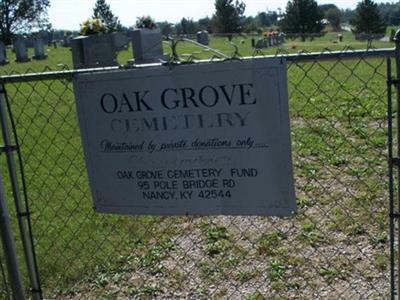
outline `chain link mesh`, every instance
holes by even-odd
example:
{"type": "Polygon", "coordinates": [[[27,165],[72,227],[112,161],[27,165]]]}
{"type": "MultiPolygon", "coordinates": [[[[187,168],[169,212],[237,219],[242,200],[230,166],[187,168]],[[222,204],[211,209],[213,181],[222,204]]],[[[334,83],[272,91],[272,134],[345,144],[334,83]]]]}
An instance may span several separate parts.
{"type": "MultiPolygon", "coordinates": [[[[21,144],[38,264],[45,297],[59,299],[340,299],[377,299],[388,298],[390,294],[390,261],[389,257],[387,151],[386,57],[368,58],[361,55],[349,61],[334,55],[330,60],[322,61],[316,59],[306,62],[294,59],[288,63],[288,75],[293,155],[298,212],[293,218],[255,217],[158,217],[101,215],[93,211],[80,137],[72,85],[69,79],[50,79],[35,81],[15,81],[6,85],[21,144]]],[[[239,58],[237,50],[231,58],[239,58]]],[[[320,54],[330,56],[328,50],[320,54]]]]}
{"type": "Polygon", "coordinates": [[[0,298],[9,300],[12,298],[10,285],[7,273],[7,267],[5,263],[3,249],[2,241],[0,241],[1,246],[0,249],[0,298]]]}

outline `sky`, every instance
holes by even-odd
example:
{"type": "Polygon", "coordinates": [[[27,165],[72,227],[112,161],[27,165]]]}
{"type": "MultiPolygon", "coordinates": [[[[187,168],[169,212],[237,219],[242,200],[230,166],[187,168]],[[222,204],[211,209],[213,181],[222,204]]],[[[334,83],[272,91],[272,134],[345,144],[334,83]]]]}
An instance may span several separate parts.
{"type": "MultiPolygon", "coordinates": [[[[119,17],[122,24],[128,27],[134,25],[137,17],[145,15],[150,15],[157,21],[168,21],[172,23],[178,22],[184,17],[196,20],[207,16],[211,17],[214,12],[214,0],[107,0],[114,14],[119,17]]],[[[60,29],[79,30],[79,24],[92,16],[95,0],[50,0],[51,5],[48,11],[50,21],[55,29],[60,29]]],[[[242,0],[246,5],[245,15],[255,15],[259,12],[281,8],[284,10],[287,2],[286,0],[242,0]]],[[[318,0],[318,4],[333,3],[342,8],[355,8],[358,0],[318,0]]],[[[374,2],[390,2],[390,0],[377,0],[374,2]]]]}

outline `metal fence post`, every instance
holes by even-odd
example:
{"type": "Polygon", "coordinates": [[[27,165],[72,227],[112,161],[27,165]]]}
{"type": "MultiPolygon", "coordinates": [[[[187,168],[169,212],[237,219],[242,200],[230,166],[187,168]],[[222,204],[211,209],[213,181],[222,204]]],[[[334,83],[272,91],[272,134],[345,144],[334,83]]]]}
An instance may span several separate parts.
{"type": "MultiPolygon", "coordinates": [[[[25,297],[23,283],[16,252],[16,249],[12,232],[11,227],[10,217],[6,201],[5,192],[2,177],[0,172],[0,232],[8,271],[9,275],[9,279],[11,283],[11,287],[14,299],[26,299],[25,297]]],[[[1,93],[0,97],[2,97],[1,93]]]]}
{"type": "Polygon", "coordinates": [[[392,65],[391,58],[387,58],[387,106],[388,128],[388,154],[389,188],[389,224],[390,246],[390,290],[391,288],[390,299],[395,300],[395,292],[396,288],[395,279],[395,253],[394,249],[395,239],[394,233],[395,234],[394,214],[395,210],[394,205],[394,182],[393,169],[394,165],[393,148],[393,121],[392,88],[394,81],[392,77],[392,65]]]}
{"type": "Polygon", "coordinates": [[[8,122],[6,97],[4,84],[1,84],[0,97],[0,120],[4,143],[5,151],[12,189],[13,195],[15,202],[19,227],[20,231],[28,273],[31,284],[32,298],[34,300],[39,300],[43,299],[40,284],[35,255],[34,254],[34,247],[30,229],[29,212],[24,207],[23,202],[19,188],[18,178],[13,153],[17,148],[12,142],[8,122]]]}
{"type": "MultiPolygon", "coordinates": [[[[395,51],[396,73],[396,78],[397,102],[397,107],[399,107],[400,101],[400,30],[398,30],[395,35],[395,51]]],[[[396,117],[397,141],[396,148],[397,146],[397,157],[400,157],[400,110],[397,109],[396,117]]],[[[397,298],[400,294],[400,282],[398,273],[400,269],[400,246],[398,243],[397,248],[397,298]]],[[[400,225],[400,221],[399,214],[392,214],[391,218],[397,218],[398,235],[397,238],[400,242],[400,230],[399,232],[400,225]]],[[[397,164],[397,188],[400,193],[400,164],[397,164]]],[[[396,203],[393,203],[393,205],[397,205],[397,211],[400,207],[400,195],[398,195],[396,203]]]]}
{"type": "Polygon", "coordinates": [[[2,177],[0,173],[0,232],[4,250],[5,257],[10,279],[12,291],[14,299],[19,300],[27,299],[25,297],[23,284],[18,262],[14,240],[14,238],[11,229],[10,218],[6,202],[4,187],[2,177]]]}

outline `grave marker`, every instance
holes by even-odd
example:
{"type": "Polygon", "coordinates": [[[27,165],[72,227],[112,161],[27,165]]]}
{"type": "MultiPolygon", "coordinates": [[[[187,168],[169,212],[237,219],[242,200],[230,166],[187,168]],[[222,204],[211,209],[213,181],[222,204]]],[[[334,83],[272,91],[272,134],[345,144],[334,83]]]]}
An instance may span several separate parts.
{"type": "Polygon", "coordinates": [[[5,44],[1,41],[0,42],[0,65],[4,65],[9,63],[7,59],[6,48],[5,44]]]}
{"type": "Polygon", "coordinates": [[[113,33],[113,42],[116,50],[119,51],[125,50],[129,48],[129,41],[128,37],[124,34],[120,32],[115,32],[117,33],[113,33]]]}
{"type": "Polygon", "coordinates": [[[71,40],[70,36],[65,36],[63,37],[62,46],[65,47],[71,47],[71,40]]]}
{"type": "Polygon", "coordinates": [[[280,32],[278,36],[279,42],[281,44],[285,43],[286,41],[286,34],[284,32],[280,32]]]}
{"type": "Polygon", "coordinates": [[[33,59],[40,60],[46,59],[47,57],[46,53],[45,52],[45,47],[43,39],[39,38],[38,38],[33,41],[34,50],[34,54],[33,59]]]}
{"type": "Polygon", "coordinates": [[[198,31],[196,35],[197,39],[197,42],[204,45],[209,45],[209,36],[207,31],[199,31],[199,33],[198,31]]]}
{"type": "Polygon", "coordinates": [[[28,53],[24,38],[16,38],[13,43],[13,47],[16,57],[16,62],[26,62],[30,61],[30,58],[28,57],[28,53]]]}
{"type": "Polygon", "coordinates": [[[261,38],[262,39],[258,39],[256,44],[255,47],[257,49],[261,49],[268,48],[268,44],[267,44],[265,39],[261,38]]]}
{"type": "Polygon", "coordinates": [[[133,31],[132,39],[134,60],[129,63],[140,64],[153,63],[157,63],[161,60],[167,60],[167,56],[163,52],[162,42],[163,40],[162,36],[159,30],[142,29],[138,29],[133,31]]]}
{"type": "Polygon", "coordinates": [[[114,66],[118,65],[115,50],[113,36],[109,34],[103,34],[99,35],[80,36],[72,40],[72,44],[73,65],[75,69],[84,68],[106,67],[110,66],[114,66]]]}

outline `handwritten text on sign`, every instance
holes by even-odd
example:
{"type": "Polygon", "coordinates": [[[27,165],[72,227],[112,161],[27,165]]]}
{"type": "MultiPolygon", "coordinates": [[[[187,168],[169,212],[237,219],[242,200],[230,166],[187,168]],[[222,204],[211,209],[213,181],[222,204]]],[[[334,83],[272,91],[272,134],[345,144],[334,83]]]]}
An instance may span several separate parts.
{"type": "Polygon", "coordinates": [[[294,191],[291,156],[286,75],[286,63],[280,59],[261,58],[248,60],[177,66],[172,68],[161,66],[92,74],[75,75],[74,84],[83,143],[95,209],[100,212],[130,214],[176,215],[193,214],[199,215],[218,214],[241,215],[289,215],[296,209],[294,191]]]}

